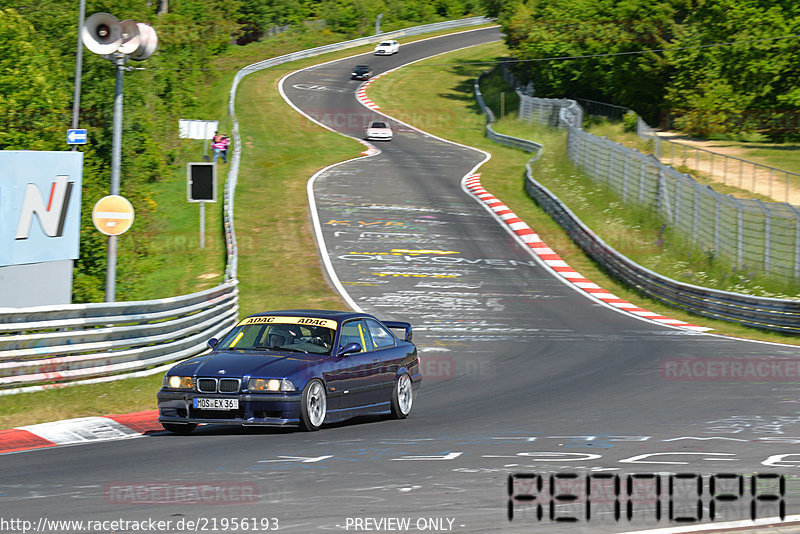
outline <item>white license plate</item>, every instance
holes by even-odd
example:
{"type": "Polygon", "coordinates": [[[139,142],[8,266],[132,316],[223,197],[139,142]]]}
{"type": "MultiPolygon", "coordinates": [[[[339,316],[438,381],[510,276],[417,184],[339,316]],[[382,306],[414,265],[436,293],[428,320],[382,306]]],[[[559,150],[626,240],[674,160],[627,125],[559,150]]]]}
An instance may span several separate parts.
{"type": "Polygon", "coordinates": [[[230,399],[222,398],[193,398],[193,407],[197,409],[212,410],[236,410],[239,408],[238,399],[234,398],[230,399]]]}

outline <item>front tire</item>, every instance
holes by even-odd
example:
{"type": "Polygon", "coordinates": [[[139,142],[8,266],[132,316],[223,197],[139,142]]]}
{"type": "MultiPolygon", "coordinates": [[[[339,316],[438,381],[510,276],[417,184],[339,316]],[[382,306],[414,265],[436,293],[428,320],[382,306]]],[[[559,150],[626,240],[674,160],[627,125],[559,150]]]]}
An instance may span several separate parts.
{"type": "Polygon", "coordinates": [[[301,428],[306,431],[314,431],[319,430],[323,423],[326,415],[326,393],[325,388],[321,381],[317,379],[312,379],[306,386],[303,391],[301,403],[300,424],[301,428]]]}
{"type": "Polygon", "coordinates": [[[198,425],[194,423],[185,424],[177,423],[161,423],[163,428],[168,431],[177,434],[186,435],[192,432],[198,425]]]}
{"type": "Polygon", "coordinates": [[[391,400],[391,416],[395,419],[405,419],[411,411],[413,403],[413,395],[412,382],[408,374],[403,374],[397,380],[393,389],[391,400]]]}

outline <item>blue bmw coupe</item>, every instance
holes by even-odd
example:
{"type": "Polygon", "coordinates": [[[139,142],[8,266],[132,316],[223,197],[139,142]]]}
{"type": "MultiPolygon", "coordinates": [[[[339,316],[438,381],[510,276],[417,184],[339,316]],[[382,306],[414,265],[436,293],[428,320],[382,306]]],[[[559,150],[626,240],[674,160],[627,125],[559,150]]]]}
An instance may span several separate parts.
{"type": "Polygon", "coordinates": [[[308,431],[318,430],[322,425],[361,415],[386,414],[399,419],[407,417],[411,410],[415,393],[421,382],[419,362],[409,322],[380,321],[370,314],[324,310],[280,310],[252,315],[242,320],[222,340],[212,339],[207,343],[213,352],[176,364],[166,374],[158,398],[159,420],[166,430],[178,433],[189,433],[200,423],[243,425],[299,426],[308,431]],[[402,338],[395,335],[392,330],[402,331],[402,338]]]}

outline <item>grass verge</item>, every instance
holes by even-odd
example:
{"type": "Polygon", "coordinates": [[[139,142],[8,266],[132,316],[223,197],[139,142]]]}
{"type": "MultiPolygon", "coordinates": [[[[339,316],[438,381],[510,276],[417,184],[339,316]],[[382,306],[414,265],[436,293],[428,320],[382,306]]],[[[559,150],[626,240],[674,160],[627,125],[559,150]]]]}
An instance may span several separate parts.
{"type": "MultiPolygon", "coordinates": [[[[576,270],[617,295],[646,309],[689,322],[714,328],[717,333],[746,338],[785,343],[800,344],[797,338],[755,330],[731,323],[700,318],[642,296],[613,280],[577,247],[560,227],[534,203],[524,190],[524,164],[531,156],[521,151],[500,146],[485,138],[485,121],[474,100],[472,89],[474,80],[487,67],[471,63],[503,58],[508,52],[503,44],[494,43],[447,54],[430,61],[417,63],[413,69],[402,69],[373,83],[370,88],[369,97],[381,106],[382,111],[444,138],[488,151],[493,157],[480,170],[484,187],[500,198],[524,220],[560,255],[576,270]],[[453,65],[446,67],[441,66],[445,61],[453,65]]],[[[577,182],[579,172],[558,148],[565,146],[565,132],[554,130],[536,130],[509,115],[497,124],[497,129],[511,135],[530,138],[545,145],[544,154],[536,169],[536,178],[555,190],[574,189],[564,200],[580,216],[595,209],[590,202],[596,188],[577,182]]],[[[654,248],[655,241],[643,228],[620,218],[619,210],[610,209],[601,220],[590,225],[604,230],[598,233],[613,245],[614,234],[623,241],[617,248],[628,255],[633,248],[646,257],[654,248]]],[[[482,90],[489,103],[497,102],[493,89],[502,86],[490,80],[482,90]]],[[[612,202],[605,198],[606,207],[612,202]]]]}

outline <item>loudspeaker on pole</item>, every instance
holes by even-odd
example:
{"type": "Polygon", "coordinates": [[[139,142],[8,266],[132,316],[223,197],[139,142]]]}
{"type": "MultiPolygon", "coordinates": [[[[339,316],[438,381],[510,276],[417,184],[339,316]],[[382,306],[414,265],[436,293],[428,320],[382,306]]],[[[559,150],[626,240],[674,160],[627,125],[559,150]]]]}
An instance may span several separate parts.
{"type": "Polygon", "coordinates": [[[124,54],[130,54],[136,51],[139,47],[141,43],[140,35],[137,23],[132,20],[124,20],[120,22],[122,30],[122,42],[117,50],[124,54]]]}
{"type": "Polygon", "coordinates": [[[87,19],[84,24],[81,37],[84,44],[88,49],[94,53],[101,55],[110,54],[116,51],[123,42],[123,31],[122,26],[117,18],[113,15],[101,12],[94,14],[87,19]]]}
{"type": "Polygon", "coordinates": [[[139,44],[136,50],[129,55],[132,60],[141,61],[146,60],[154,54],[158,46],[158,39],[156,31],[149,25],[142,23],[137,23],[139,38],[139,44]]]}

